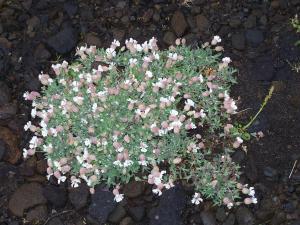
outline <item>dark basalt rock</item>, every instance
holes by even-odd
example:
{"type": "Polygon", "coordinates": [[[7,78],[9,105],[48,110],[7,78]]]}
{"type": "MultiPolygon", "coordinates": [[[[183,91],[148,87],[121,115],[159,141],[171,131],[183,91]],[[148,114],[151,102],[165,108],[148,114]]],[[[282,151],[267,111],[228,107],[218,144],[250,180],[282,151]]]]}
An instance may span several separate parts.
{"type": "Polygon", "coordinates": [[[113,211],[117,204],[114,200],[114,196],[112,192],[103,190],[101,190],[100,187],[96,189],[95,194],[92,195],[92,201],[88,209],[88,215],[101,224],[104,224],[107,220],[109,214],[113,211]]]}
{"type": "Polygon", "coordinates": [[[150,218],[150,225],[183,225],[183,222],[181,214],[186,204],[186,195],[182,188],[179,186],[177,186],[165,191],[161,197],[158,207],[152,210],[149,216],[150,218]]]}
{"type": "Polygon", "coordinates": [[[65,206],[67,199],[66,189],[64,187],[60,187],[52,185],[47,185],[49,186],[44,187],[43,192],[43,194],[48,201],[52,204],[53,204],[54,207],[61,208],[65,206]]]}
{"type": "Polygon", "coordinates": [[[53,36],[49,38],[48,37],[47,44],[57,52],[61,54],[62,54],[66,53],[70,51],[76,46],[77,42],[77,36],[76,32],[73,28],[69,27],[65,28],[53,36]]]}

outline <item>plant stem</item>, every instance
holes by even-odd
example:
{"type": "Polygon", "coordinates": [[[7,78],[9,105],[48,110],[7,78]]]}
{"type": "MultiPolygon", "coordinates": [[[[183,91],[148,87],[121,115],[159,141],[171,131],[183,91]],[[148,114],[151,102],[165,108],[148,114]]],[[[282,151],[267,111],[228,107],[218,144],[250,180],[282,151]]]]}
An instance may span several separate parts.
{"type": "Polygon", "coordinates": [[[242,129],[245,130],[255,121],[258,116],[262,111],[268,102],[269,100],[272,96],[274,89],[274,87],[273,84],[269,90],[269,91],[268,95],[265,98],[259,110],[256,114],[250,121],[249,123],[245,125],[242,129]]]}

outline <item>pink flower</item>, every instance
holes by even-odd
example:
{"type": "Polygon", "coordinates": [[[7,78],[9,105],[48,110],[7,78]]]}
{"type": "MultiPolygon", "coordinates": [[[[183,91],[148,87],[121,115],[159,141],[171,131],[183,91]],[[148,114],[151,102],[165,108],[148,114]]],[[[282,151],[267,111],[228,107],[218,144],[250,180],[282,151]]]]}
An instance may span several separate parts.
{"type": "Polygon", "coordinates": [[[38,97],[40,97],[40,94],[38,92],[32,91],[33,92],[28,93],[30,92],[25,92],[23,95],[23,96],[25,100],[29,100],[33,101],[34,100],[38,97]]]}
{"type": "Polygon", "coordinates": [[[50,78],[48,74],[43,74],[42,72],[39,76],[39,78],[40,82],[44,85],[48,85],[52,83],[53,81],[54,80],[50,78]]]}
{"type": "Polygon", "coordinates": [[[225,135],[231,134],[230,133],[230,129],[234,127],[233,126],[232,124],[226,124],[225,128],[224,126],[224,131],[225,135]]]}

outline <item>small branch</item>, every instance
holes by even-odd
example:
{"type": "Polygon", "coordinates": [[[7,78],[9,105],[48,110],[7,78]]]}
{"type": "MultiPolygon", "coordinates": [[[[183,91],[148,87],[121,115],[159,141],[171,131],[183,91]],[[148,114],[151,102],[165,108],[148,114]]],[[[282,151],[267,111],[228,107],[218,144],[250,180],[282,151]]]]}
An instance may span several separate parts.
{"type": "Polygon", "coordinates": [[[249,126],[253,125],[252,124],[256,119],[260,113],[261,113],[268,102],[272,95],[274,90],[274,86],[271,86],[271,87],[268,94],[265,98],[264,101],[261,106],[259,110],[256,114],[247,125],[246,125],[241,129],[246,130],[249,126]]]}
{"type": "Polygon", "coordinates": [[[245,109],[244,109],[235,113],[236,114],[237,114],[253,109],[251,108],[247,108],[245,109]]]}
{"type": "Polygon", "coordinates": [[[65,210],[67,211],[63,211],[59,213],[57,213],[49,217],[48,218],[43,225],[45,225],[51,220],[54,218],[59,216],[65,214],[72,212],[74,212],[74,210],[65,210]]]}
{"type": "Polygon", "coordinates": [[[299,160],[295,160],[294,164],[293,165],[292,169],[289,175],[289,179],[290,179],[294,171],[296,165],[298,161],[299,160]]]}

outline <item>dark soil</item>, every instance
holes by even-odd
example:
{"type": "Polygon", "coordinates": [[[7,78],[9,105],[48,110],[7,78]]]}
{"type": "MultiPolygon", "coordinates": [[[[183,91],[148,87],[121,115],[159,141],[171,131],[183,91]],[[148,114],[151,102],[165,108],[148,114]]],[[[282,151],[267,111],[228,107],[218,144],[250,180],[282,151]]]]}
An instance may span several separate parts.
{"type": "Polygon", "coordinates": [[[0,225],[41,224],[70,225],[93,224],[125,224],[152,225],[194,224],[212,225],[216,224],[231,225],[264,224],[277,225],[300,224],[300,142],[300,74],[292,70],[290,65],[300,60],[300,49],[293,44],[299,39],[290,25],[290,20],[300,9],[300,0],[195,0],[188,4],[173,0],[108,0],[104,1],[88,0],[0,0],[0,225]],[[256,187],[259,204],[250,207],[242,206],[230,211],[223,208],[212,207],[211,203],[207,202],[198,207],[191,205],[190,201],[192,190],[188,185],[179,186],[158,198],[152,195],[150,187],[137,183],[131,183],[127,190],[129,198],[117,205],[111,201],[112,195],[100,186],[96,196],[90,197],[87,187],[83,186],[75,191],[66,184],[58,186],[45,181],[45,161],[39,155],[24,162],[21,158],[21,153],[30,137],[23,129],[24,124],[30,119],[30,105],[24,102],[22,96],[26,90],[39,90],[38,74],[42,70],[48,72],[52,63],[64,60],[71,61],[74,57],[75,47],[84,43],[105,47],[115,38],[121,41],[131,37],[143,42],[153,36],[158,37],[161,48],[167,47],[178,37],[185,37],[190,45],[195,47],[217,35],[222,37],[226,55],[232,58],[234,66],[238,69],[237,78],[238,82],[233,91],[235,97],[239,98],[239,118],[246,123],[258,110],[271,85],[275,85],[275,91],[270,101],[251,128],[251,132],[263,131],[266,136],[259,141],[253,140],[248,145],[247,154],[239,149],[233,155],[234,160],[241,163],[244,173],[240,179],[256,187]]]}

